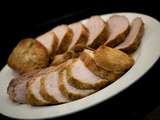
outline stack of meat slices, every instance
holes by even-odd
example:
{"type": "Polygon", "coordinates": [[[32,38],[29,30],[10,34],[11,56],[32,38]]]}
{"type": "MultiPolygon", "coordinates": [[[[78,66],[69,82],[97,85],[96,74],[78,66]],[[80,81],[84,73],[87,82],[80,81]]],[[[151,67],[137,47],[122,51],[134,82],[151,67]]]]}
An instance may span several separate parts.
{"type": "MultiPolygon", "coordinates": [[[[68,25],[60,25],[45,33],[35,38],[46,50],[48,53],[49,59],[52,61],[49,67],[38,70],[33,70],[30,72],[25,73],[11,80],[8,87],[7,92],[10,98],[14,101],[20,103],[26,103],[32,105],[45,105],[65,103],[68,102],[85,97],[107,86],[118,79],[122,75],[133,66],[134,62],[133,58],[128,55],[137,49],[140,43],[144,30],[144,24],[141,18],[138,17],[134,19],[130,25],[128,20],[125,16],[115,15],[110,17],[107,21],[103,20],[100,16],[93,16],[89,18],[85,24],[78,22],[68,25]]],[[[15,66],[18,64],[12,60],[15,66]]]]}
{"type": "Polygon", "coordinates": [[[134,19],[130,25],[128,20],[127,17],[118,15],[114,15],[109,18],[106,22],[99,16],[93,16],[88,19],[85,25],[79,22],[74,23],[70,25],[69,26],[72,32],[73,37],[72,35],[71,43],[63,54],[59,54],[55,56],[51,64],[53,65],[57,65],[62,63],[69,59],[78,57],[82,51],[86,48],[92,49],[96,50],[99,46],[103,45],[118,49],[123,51],[127,53],[131,53],[135,51],[138,47],[139,45],[144,32],[144,24],[141,18],[138,17],[134,19]]]}
{"type": "Polygon", "coordinates": [[[110,84],[116,80],[126,71],[132,66],[134,62],[133,59],[126,54],[118,50],[111,48],[103,46],[99,48],[96,51],[86,50],[82,52],[79,58],[71,59],[57,66],[51,66],[40,70],[36,70],[28,73],[26,73],[16,78],[12,79],[8,87],[8,91],[7,91],[11,99],[16,102],[21,103],[27,103],[31,105],[42,105],[57,104],[64,103],[78,99],[89,95],[105,87],[110,84]],[[100,62],[95,58],[100,54],[102,54],[102,51],[104,56],[111,56],[115,53],[116,53],[112,58],[112,59],[105,57],[105,61],[112,60],[109,62],[107,62],[108,66],[111,66],[112,64],[116,64],[116,66],[120,65],[121,69],[117,72],[115,69],[111,70],[107,69],[108,67],[106,66],[102,67],[104,61],[100,62]],[[117,59],[121,59],[122,63],[117,63],[116,60],[112,61],[113,57],[114,58],[117,59]]]}

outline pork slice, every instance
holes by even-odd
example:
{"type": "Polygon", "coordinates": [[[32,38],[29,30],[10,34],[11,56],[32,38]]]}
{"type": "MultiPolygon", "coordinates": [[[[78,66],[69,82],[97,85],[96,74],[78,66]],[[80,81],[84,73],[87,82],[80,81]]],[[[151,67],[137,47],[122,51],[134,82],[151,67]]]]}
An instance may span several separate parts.
{"type": "Polygon", "coordinates": [[[138,47],[141,41],[141,39],[144,33],[144,24],[141,18],[140,17],[136,17],[138,18],[135,18],[132,22],[130,31],[124,42],[123,42],[114,48],[121,50],[125,52],[130,53],[136,50],[138,47]]]}
{"type": "Polygon", "coordinates": [[[81,89],[100,89],[104,87],[108,84],[108,81],[97,76],[92,73],[84,64],[81,60],[80,58],[72,60],[75,61],[72,64],[67,67],[67,72],[69,77],[68,79],[69,83],[73,85],[75,87],[81,89]]]}
{"type": "Polygon", "coordinates": [[[88,40],[87,45],[88,46],[95,49],[99,47],[101,45],[107,40],[108,34],[108,24],[104,22],[102,18],[99,16],[93,16],[89,18],[87,22],[86,27],[87,28],[89,32],[89,36],[88,40]]]}
{"type": "Polygon", "coordinates": [[[88,50],[87,49],[85,50],[80,54],[80,58],[84,64],[91,72],[97,76],[101,77],[100,78],[108,80],[108,84],[109,84],[114,81],[118,79],[119,75],[113,72],[105,70],[104,68],[100,67],[96,64],[94,56],[95,56],[95,53],[94,52],[96,51],[88,50]]]}
{"type": "Polygon", "coordinates": [[[53,32],[48,32],[42,35],[37,37],[36,40],[38,40],[45,48],[46,46],[46,50],[47,49],[49,54],[51,58],[53,58],[57,49],[58,45],[58,39],[55,33],[53,32]]]}
{"type": "Polygon", "coordinates": [[[64,70],[60,72],[59,75],[59,87],[64,96],[68,97],[70,100],[73,100],[82,98],[91,94],[96,91],[92,89],[88,90],[86,90],[78,89],[71,85],[68,81],[67,71],[65,70],[64,70]]]}
{"type": "Polygon", "coordinates": [[[72,38],[73,34],[71,29],[66,25],[61,25],[56,27],[51,31],[54,31],[59,41],[58,44],[58,48],[56,53],[59,54],[61,54],[67,51],[70,44],[71,44],[72,40],[72,38]]]}
{"type": "Polygon", "coordinates": [[[73,33],[73,36],[71,44],[69,46],[68,50],[71,50],[78,51],[78,52],[83,50],[86,45],[86,44],[88,40],[88,32],[84,25],[79,22],[75,22],[77,23],[70,24],[69,26],[73,33]]]}
{"type": "Polygon", "coordinates": [[[59,80],[59,75],[58,71],[53,71],[55,72],[52,72],[42,79],[41,80],[41,94],[45,99],[49,101],[53,104],[57,104],[69,102],[69,99],[62,94],[59,88],[58,82],[59,80]]]}
{"type": "Polygon", "coordinates": [[[12,100],[18,103],[26,103],[26,92],[27,94],[26,89],[26,85],[29,80],[31,80],[35,73],[36,74],[38,71],[39,73],[39,70],[35,70],[24,74],[12,79],[9,84],[7,90],[7,92],[8,94],[11,99],[12,100]]]}
{"type": "Polygon", "coordinates": [[[116,15],[112,15],[114,16],[111,16],[107,22],[108,23],[108,27],[109,35],[107,41],[105,43],[106,46],[113,47],[119,44],[124,41],[124,40],[128,33],[129,29],[129,23],[128,19],[124,16],[116,15]]]}

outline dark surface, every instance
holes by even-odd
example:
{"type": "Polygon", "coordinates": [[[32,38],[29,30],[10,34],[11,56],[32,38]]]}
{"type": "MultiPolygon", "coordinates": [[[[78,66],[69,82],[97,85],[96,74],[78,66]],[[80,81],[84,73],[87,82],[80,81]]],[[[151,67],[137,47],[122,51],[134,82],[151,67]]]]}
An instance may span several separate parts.
{"type": "MultiPolygon", "coordinates": [[[[158,10],[158,6],[156,6],[156,2],[151,3],[146,1],[131,1],[127,2],[127,0],[120,1],[110,0],[105,1],[101,1],[93,2],[89,4],[85,4],[80,1],[75,1],[71,3],[65,2],[63,0],[63,7],[61,1],[54,3],[41,3],[38,6],[37,3],[29,2],[24,2],[20,5],[14,6],[14,5],[10,7],[10,10],[6,11],[6,7],[2,8],[2,21],[0,24],[2,32],[1,36],[0,53],[0,68],[2,68],[6,63],[9,54],[13,48],[18,42],[21,38],[30,37],[34,37],[57,25],[64,23],[69,23],[83,19],[92,15],[99,14],[104,14],[114,12],[136,12],[140,13],[147,14],[160,20],[158,10]]],[[[160,59],[149,72],[136,83],[120,94],[109,100],[90,109],[80,112],[76,114],[65,117],[63,117],[64,120],[69,119],[79,120],[87,118],[105,118],[109,120],[116,119],[120,119],[124,120],[125,119],[132,120],[142,119],[157,107],[160,105],[160,100],[158,96],[158,91],[160,91],[158,75],[158,71],[160,71],[160,59]]],[[[7,119],[6,117],[2,117],[2,119],[7,119]]]]}

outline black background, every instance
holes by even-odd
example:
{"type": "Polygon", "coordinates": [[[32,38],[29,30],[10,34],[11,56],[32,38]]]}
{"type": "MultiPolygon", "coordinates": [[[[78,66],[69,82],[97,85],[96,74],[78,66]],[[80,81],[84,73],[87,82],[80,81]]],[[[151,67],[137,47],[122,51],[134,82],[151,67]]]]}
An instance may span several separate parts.
{"type": "MultiPolygon", "coordinates": [[[[135,12],[140,13],[147,14],[159,20],[160,20],[160,16],[158,12],[159,10],[158,2],[154,1],[155,0],[150,1],[146,1],[138,0],[140,1],[122,0],[107,0],[101,1],[103,0],[91,1],[79,1],[81,0],[69,1],[55,0],[51,2],[47,1],[42,2],[38,1],[34,2],[26,1],[17,2],[5,1],[5,3],[1,3],[1,15],[0,20],[1,18],[0,27],[1,31],[0,46],[0,68],[2,68],[6,63],[9,54],[13,48],[18,42],[21,39],[27,37],[34,37],[57,25],[64,23],[69,23],[83,19],[92,15],[99,14],[103,14],[115,12],[135,12]]],[[[106,119],[110,120],[115,119],[125,119],[132,120],[143,119],[147,114],[160,105],[160,100],[158,96],[160,89],[160,85],[158,79],[158,71],[160,71],[160,62],[159,60],[150,71],[135,84],[117,96],[103,103],[92,108],[76,114],[65,117],[62,119],[87,119],[85,118],[92,119],[90,118],[106,119]]]]}

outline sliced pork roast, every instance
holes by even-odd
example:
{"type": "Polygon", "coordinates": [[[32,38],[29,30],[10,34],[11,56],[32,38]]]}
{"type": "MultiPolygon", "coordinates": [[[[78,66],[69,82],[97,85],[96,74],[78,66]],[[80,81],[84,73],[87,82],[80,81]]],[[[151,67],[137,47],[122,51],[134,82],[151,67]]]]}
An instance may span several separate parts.
{"type": "Polygon", "coordinates": [[[105,70],[114,72],[121,75],[133,66],[134,62],[134,59],[125,53],[119,50],[115,49],[105,46],[102,46],[98,48],[95,52],[95,61],[97,65],[105,69],[105,70]]]}
{"type": "Polygon", "coordinates": [[[130,31],[124,42],[123,42],[117,46],[116,45],[116,49],[118,49],[128,53],[130,53],[136,50],[138,47],[140,43],[142,37],[144,33],[144,24],[141,18],[140,17],[136,17],[138,18],[135,18],[132,22],[130,31]]]}
{"type": "Polygon", "coordinates": [[[69,59],[76,57],[80,56],[79,55],[79,51],[80,52],[85,48],[88,38],[88,32],[84,25],[79,22],[75,22],[77,23],[70,24],[69,27],[72,30],[73,34],[72,41],[70,45],[69,46],[68,51],[62,54],[60,54],[56,55],[54,59],[51,64],[53,65],[57,65],[62,63],[68,60],[69,59]]]}
{"type": "Polygon", "coordinates": [[[70,64],[71,64],[72,60],[68,60],[68,61],[62,64],[57,67],[56,66],[56,70],[49,73],[42,78],[44,79],[41,79],[41,84],[40,93],[43,97],[44,99],[48,101],[52,104],[57,104],[62,103],[69,102],[69,99],[62,94],[59,88],[59,72],[64,69],[70,64]]]}
{"type": "Polygon", "coordinates": [[[27,103],[28,103],[32,105],[44,105],[51,104],[51,103],[43,98],[43,96],[41,96],[40,91],[41,82],[40,81],[45,75],[51,72],[56,70],[58,68],[56,67],[51,67],[53,66],[49,67],[45,69],[41,70],[41,71],[34,75],[32,79],[28,81],[27,86],[27,97],[26,95],[27,99],[27,103]]]}
{"type": "Polygon", "coordinates": [[[74,59],[72,64],[67,67],[67,73],[69,77],[68,79],[69,83],[73,85],[75,87],[81,89],[93,89],[97,90],[102,88],[109,84],[109,81],[101,78],[93,74],[85,65],[79,57],[78,59],[74,59]]]}
{"type": "Polygon", "coordinates": [[[77,23],[70,24],[69,26],[73,32],[73,36],[72,41],[69,47],[69,50],[73,50],[77,52],[79,52],[83,50],[86,45],[86,44],[88,40],[88,35],[89,35],[87,30],[85,26],[79,22],[75,22],[77,23]]]}
{"type": "Polygon", "coordinates": [[[99,77],[107,80],[111,82],[112,82],[118,79],[119,77],[119,75],[111,71],[108,71],[104,69],[101,67],[100,67],[96,64],[94,56],[95,56],[95,53],[94,52],[96,51],[88,50],[87,49],[85,50],[81,53],[80,58],[88,69],[97,76],[99,76],[99,77]]]}
{"type": "Polygon", "coordinates": [[[51,30],[52,31],[54,31],[59,41],[58,46],[57,52],[55,53],[60,54],[61,54],[67,51],[70,44],[71,44],[72,40],[72,38],[73,34],[71,29],[66,25],[61,25],[59,26],[58,26],[51,30]]]}
{"type": "Polygon", "coordinates": [[[124,41],[125,38],[128,33],[129,29],[129,22],[127,18],[128,17],[118,15],[114,15],[110,17],[108,21],[107,20],[108,26],[109,36],[106,42],[105,41],[105,45],[112,47],[113,47],[120,43],[124,41]]]}
{"type": "Polygon", "coordinates": [[[74,23],[69,25],[61,25],[56,27],[40,36],[35,39],[29,38],[22,41],[14,51],[14,52],[10,58],[8,64],[17,70],[21,72],[26,72],[26,73],[14,78],[11,80],[7,89],[7,93],[12,100],[18,103],[27,103],[31,105],[38,106],[55,104],[66,103],[78,99],[82,98],[91,94],[105,87],[115,81],[128,70],[132,67],[134,63],[134,59],[122,51],[124,51],[129,53],[135,50],[138,46],[144,30],[144,24],[141,18],[138,17],[133,20],[129,34],[128,34],[129,28],[129,24],[128,20],[125,16],[115,15],[110,17],[106,23],[100,16],[93,16],[89,18],[86,22],[85,26],[79,22],[74,23]],[[20,56],[24,56],[23,52],[27,50],[26,59],[22,59],[24,58],[19,56],[21,65],[13,59],[17,58],[15,53],[21,53],[20,56]],[[51,66],[47,67],[49,63],[49,55],[52,60],[51,66]],[[28,64],[23,64],[28,57],[30,58],[28,64]],[[24,48],[25,45],[26,50],[19,52],[20,48],[24,48]],[[35,64],[35,57],[36,59],[37,64],[35,64]],[[14,64],[12,64],[12,60],[14,60],[14,64]],[[33,70],[30,68],[34,68],[33,70]]]}
{"type": "Polygon", "coordinates": [[[9,84],[7,90],[7,92],[8,94],[11,99],[12,100],[19,103],[26,103],[26,93],[27,95],[26,86],[27,82],[31,79],[32,79],[33,76],[38,72],[39,72],[39,70],[36,70],[29,72],[17,77],[12,79],[9,84]]]}
{"type": "Polygon", "coordinates": [[[91,94],[96,91],[92,89],[88,90],[86,90],[78,89],[71,85],[68,81],[67,71],[65,70],[64,70],[60,72],[59,75],[60,79],[59,77],[59,87],[64,96],[68,97],[69,99],[73,100],[77,99],[82,98],[91,94]]]}
{"type": "Polygon", "coordinates": [[[107,40],[108,34],[108,24],[104,22],[104,20],[99,16],[93,16],[89,18],[86,24],[86,26],[89,32],[89,36],[88,40],[87,45],[88,46],[95,49],[99,47],[101,45],[107,40]]]}
{"type": "Polygon", "coordinates": [[[50,101],[50,103],[55,104],[63,103],[68,102],[69,102],[69,99],[62,94],[59,88],[58,79],[59,81],[59,71],[54,71],[50,73],[42,79],[41,80],[41,90],[40,92],[43,97],[48,101],[50,101]]]}
{"type": "Polygon", "coordinates": [[[42,35],[37,37],[36,40],[38,40],[45,48],[46,46],[46,50],[47,49],[49,54],[51,58],[53,58],[56,52],[58,45],[58,39],[55,33],[53,32],[48,32],[42,35]]]}

